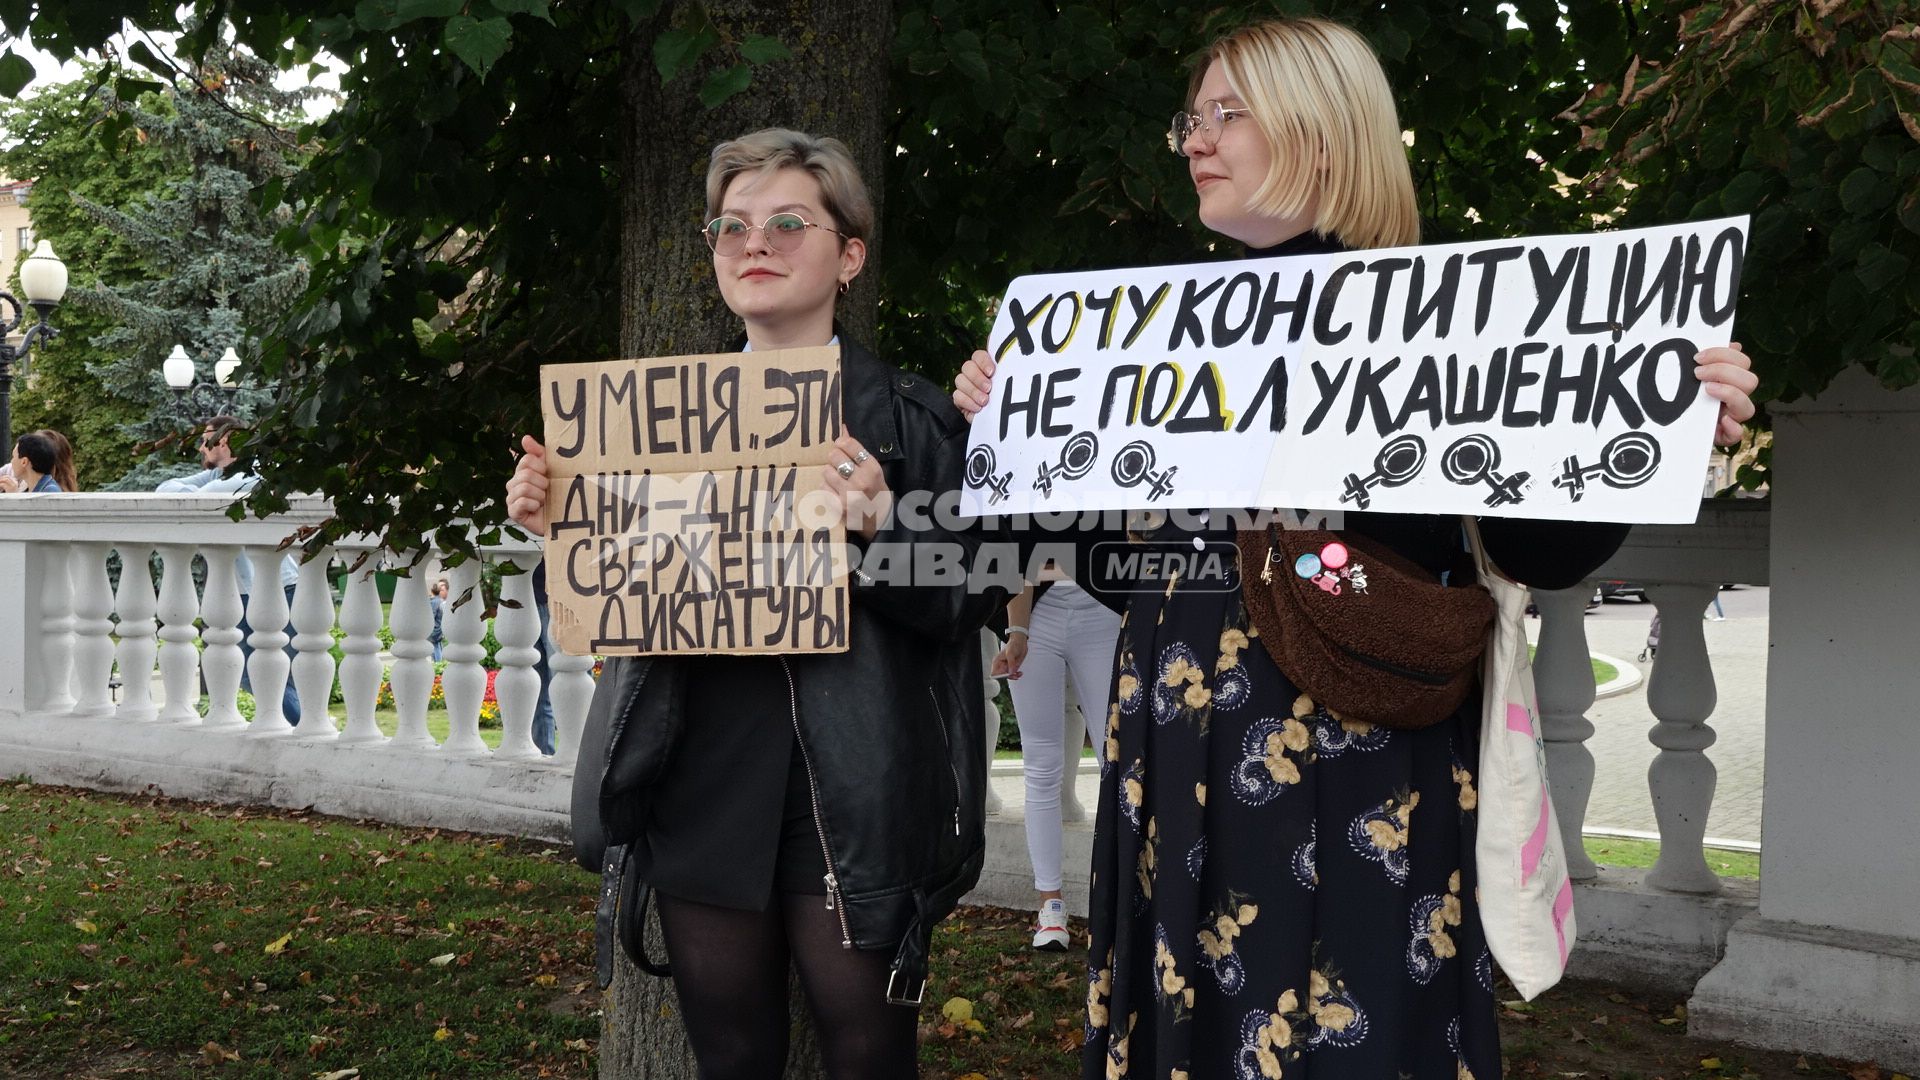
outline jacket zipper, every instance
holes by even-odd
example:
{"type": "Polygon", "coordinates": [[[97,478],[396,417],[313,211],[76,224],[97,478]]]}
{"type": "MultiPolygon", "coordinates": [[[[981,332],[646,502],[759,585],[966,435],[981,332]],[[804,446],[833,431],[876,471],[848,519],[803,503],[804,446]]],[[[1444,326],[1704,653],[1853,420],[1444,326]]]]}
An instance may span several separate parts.
{"type": "Polygon", "coordinates": [[[850,949],[854,946],[833,858],[824,829],[816,773],[798,720],[796,684],[787,658],[779,657],[789,688],[790,716],[797,744],[801,752],[808,782],[814,821],[827,871],[823,879],[828,891],[826,909],[836,912],[843,934],[843,948],[850,949]]]}
{"type": "Polygon", "coordinates": [[[1444,686],[1451,682],[1450,678],[1406,668],[1361,653],[1347,646],[1335,643],[1342,653],[1376,670],[1406,678],[1429,686],[1444,686]]]}
{"type": "Polygon", "coordinates": [[[952,812],[955,838],[961,837],[961,825],[959,812],[960,786],[958,772],[953,763],[952,744],[944,725],[944,716],[940,708],[933,688],[929,686],[927,690],[934,709],[936,724],[946,751],[946,759],[953,782],[954,804],[952,812]]]}

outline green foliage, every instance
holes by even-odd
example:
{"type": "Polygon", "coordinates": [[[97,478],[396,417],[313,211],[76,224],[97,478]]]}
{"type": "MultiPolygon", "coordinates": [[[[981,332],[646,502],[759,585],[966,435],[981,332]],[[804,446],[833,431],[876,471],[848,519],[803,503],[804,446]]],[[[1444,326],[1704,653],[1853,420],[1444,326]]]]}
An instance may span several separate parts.
{"type": "MultiPolygon", "coordinates": [[[[288,119],[306,94],[278,90],[273,84],[275,69],[243,51],[217,46],[200,59],[182,85],[169,89],[159,102],[116,103],[109,131],[131,127],[182,164],[186,173],[118,207],[83,197],[75,199],[83,211],[139,253],[149,277],[72,290],[72,307],[100,312],[114,323],[95,343],[112,357],[93,369],[103,382],[140,407],[140,414],[123,429],[137,440],[163,445],[194,426],[195,415],[182,411],[161,376],[161,361],[176,343],[196,361],[197,379],[212,382],[214,361],[229,347],[246,359],[259,353],[260,329],[277,319],[287,301],[306,284],[306,265],[276,248],[271,234],[291,212],[275,204],[262,211],[257,189],[293,173],[298,154],[290,132],[274,124],[288,119]]],[[[121,490],[150,490],[160,479],[198,470],[175,452],[154,455],[109,486],[121,490]]],[[[227,411],[247,422],[273,400],[265,388],[244,385],[227,411]]],[[[163,64],[148,51],[150,66],[163,64]]]]}
{"type": "Polygon", "coordinates": [[[1910,5],[1865,3],[1804,5],[1775,0],[1731,0],[1703,4],[1665,0],[1645,6],[1634,41],[1635,55],[1601,71],[1605,78],[1577,111],[1592,144],[1608,154],[1608,166],[1588,186],[1626,203],[1625,223],[1668,221],[1728,214],[1754,215],[1739,317],[1740,335],[1760,359],[1762,400],[1819,393],[1843,368],[1863,364],[1889,389],[1920,384],[1920,277],[1911,268],[1920,257],[1920,26],[1910,5]]]}
{"type": "MultiPolygon", "coordinates": [[[[147,279],[149,271],[140,251],[79,208],[76,197],[111,206],[131,203],[179,176],[183,168],[137,129],[109,130],[104,122],[112,113],[103,93],[89,93],[89,80],[102,69],[85,65],[82,80],[39,87],[30,96],[0,103],[0,128],[9,138],[0,151],[0,175],[34,180],[29,206],[36,236],[47,241],[70,267],[75,293],[102,280],[132,284],[147,279]]],[[[101,340],[115,325],[105,313],[78,303],[65,303],[52,314],[60,335],[33,351],[24,379],[16,382],[11,408],[15,433],[44,427],[62,431],[75,445],[76,468],[82,489],[93,490],[123,475],[134,460],[133,441],[123,428],[144,416],[144,402],[123,394],[121,388],[95,372],[115,356],[101,340]]]]}

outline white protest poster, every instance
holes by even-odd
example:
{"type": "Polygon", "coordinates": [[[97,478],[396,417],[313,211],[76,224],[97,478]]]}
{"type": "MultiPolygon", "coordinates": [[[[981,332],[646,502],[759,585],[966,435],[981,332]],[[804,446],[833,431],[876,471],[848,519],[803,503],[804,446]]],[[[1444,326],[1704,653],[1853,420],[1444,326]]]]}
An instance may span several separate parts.
{"type": "Polygon", "coordinates": [[[1410,247],[1181,266],[1027,276],[1009,285],[988,343],[998,365],[989,406],[973,424],[962,507],[971,514],[1149,508],[1276,507],[1630,522],[1691,523],[1696,514],[1718,406],[1692,375],[1697,351],[1730,342],[1747,232],[1745,217],[1609,233],[1410,247]]]}
{"type": "Polygon", "coordinates": [[[568,654],[634,655],[841,652],[847,649],[848,590],[844,524],[821,475],[843,420],[839,347],[816,348],[542,366],[542,396],[549,475],[545,553],[553,639],[568,654]]]}

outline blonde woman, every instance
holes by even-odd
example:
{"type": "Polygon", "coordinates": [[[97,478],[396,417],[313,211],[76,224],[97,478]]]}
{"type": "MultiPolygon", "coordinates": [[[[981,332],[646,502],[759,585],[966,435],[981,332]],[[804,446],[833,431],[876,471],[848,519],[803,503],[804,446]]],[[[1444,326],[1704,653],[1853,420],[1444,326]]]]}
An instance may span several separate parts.
{"type": "MultiPolygon", "coordinates": [[[[1414,732],[1341,721],[1298,690],[1251,633],[1240,589],[1206,591],[1170,581],[1168,589],[1135,588],[1123,623],[1095,848],[1085,1077],[1486,1080],[1501,1073],[1491,962],[1480,926],[1474,859],[1478,694],[1442,723],[1414,732]]],[[[1415,197],[1391,94],[1376,57],[1357,33],[1317,18],[1263,22],[1226,35],[1204,54],[1170,138],[1189,165],[1203,224],[1261,257],[1417,243],[1415,197]]],[[[1625,527],[1491,519],[1481,525],[1492,559],[1519,580],[1548,588],[1574,585],[1617,549],[1625,527]]],[[[1448,580],[1472,580],[1457,518],[1348,513],[1347,530],[1448,580]]],[[[1717,438],[1731,442],[1752,413],[1750,362],[1733,346],[1703,350],[1695,373],[1722,408],[1717,438]]],[[[985,406],[994,363],[977,352],[959,378],[954,401],[969,414],[985,406]]],[[[1207,539],[1232,540],[1230,528],[1201,529],[1207,539]]]]}
{"type": "MultiPolygon", "coordinates": [[[[575,773],[573,832],[579,859],[591,869],[646,881],[655,897],[682,1016],[703,1080],[781,1076],[788,1045],[787,981],[790,961],[806,988],[828,1074],[836,1079],[916,1075],[916,1006],[923,994],[930,932],[975,882],[983,859],[985,757],[977,630],[1006,595],[958,586],[891,583],[854,576],[847,652],[834,655],[612,658],[597,684],[575,773]]],[[[892,547],[893,565],[913,565],[908,545],[936,544],[970,562],[978,540],[891,512],[896,498],[958,489],[967,429],[941,389],[887,365],[835,332],[834,303],[862,268],[875,212],[847,148],[836,140],[774,128],[722,143],[712,151],[704,228],[721,297],[743,323],[746,348],[758,350],[841,344],[846,426],[821,475],[845,515],[846,530],[869,554],[892,547]]],[[[548,488],[544,450],[531,437],[507,490],[509,513],[523,527],[543,532],[548,488]]]]}

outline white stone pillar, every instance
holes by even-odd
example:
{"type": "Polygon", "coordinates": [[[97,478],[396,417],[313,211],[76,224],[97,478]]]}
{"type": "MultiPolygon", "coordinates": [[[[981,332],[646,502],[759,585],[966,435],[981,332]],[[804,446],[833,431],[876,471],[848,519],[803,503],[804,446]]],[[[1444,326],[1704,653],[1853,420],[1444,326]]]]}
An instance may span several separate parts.
{"type": "Polygon", "coordinates": [[[1000,641],[991,630],[983,628],[978,632],[982,661],[987,777],[985,785],[985,813],[990,815],[1002,813],[1003,803],[992,785],[991,772],[997,750],[1001,718],[998,706],[998,696],[1001,682],[990,674],[992,661],[1000,646],[1000,641]]]}
{"type": "Polygon", "coordinates": [[[98,542],[80,542],[72,545],[75,622],[72,684],[76,701],[74,716],[113,716],[115,709],[109,686],[114,662],[113,625],[113,599],[106,563],[109,545],[98,542]]]}
{"type": "Polygon", "coordinates": [[[1690,1033],[1812,1054],[1876,1061],[1884,1071],[1920,1074],[1920,860],[1913,851],[1920,820],[1912,790],[1920,753],[1920,586],[1920,473],[1911,467],[1920,438],[1920,390],[1887,391],[1859,367],[1851,367],[1814,400],[1775,406],[1771,524],[1770,650],[1767,672],[1764,837],[1758,912],[1732,927],[1722,961],[1697,987],[1688,1011],[1690,1033]]]}
{"type": "Polygon", "coordinates": [[[1539,613],[1540,627],[1533,667],[1550,788],[1571,877],[1584,880],[1596,877],[1597,869],[1585,851],[1582,831],[1595,773],[1594,759],[1586,743],[1596,729],[1584,714],[1595,700],[1596,688],[1584,624],[1586,606],[1594,591],[1591,582],[1566,590],[1532,590],[1531,595],[1539,613]]]}
{"type": "Polygon", "coordinates": [[[543,755],[532,739],[532,722],[540,689],[540,677],[533,667],[540,657],[534,646],[540,630],[530,573],[502,574],[500,601],[493,631],[501,646],[495,654],[501,666],[495,681],[496,694],[502,713],[503,737],[496,754],[503,758],[538,758],[543,755]]]}
{"type": "Polygon", "coordinates": [[[561,651],[550,637],[543,643],[547,653],[550,676],[549,695],[554,714],[554,756],[548,761],[571,769],[577,758],[580,742],[595,685],[591,671],[594,661],[593,655],[576,656],[561,651]]]}
{"type": "Polygon", "coordinates": [[[163,566],[157,613],[161,624],[159,631],[159,659],[165,699],[157,719],[167,723],[197,724],[201,719],[198,707],[200,692],[200,656],[196,643],[200,633],[194,624],[200,613],[192,571],[196,548],[185,544],[169,544],[158,547],[163,566]]]}
{"type": "Polygon", "coordinates": [[[152,684],[157,647],[155,614],[156,596],[151,567],[152,546],[122,543],[119,547],[121,570],[115,604],[118,617],[116,656],[121,684],[120,701],[115,713],[118,719],[135,722],[154,721],[160,712],[152,699],[152,684]]]}
{"type": "Polygon", "coordinates": [[[1717,583],[1649,584],[1646,592],[1656,606],[1661,622],[1660,642],[1647,687],[1647,703],[1658,721],[1648,737],[1660,750],[1647,771],[1661,842],[1659,857],[1644,879],[1648,885],[1677,892],[1709,894],[1721,891],[1721,881],[1704,860],[1703,842],[1718,772],[1704,751],[1716,741],[1717,734],[1706,722],[1716,704],[1717,696],[1702,627],[1702,613],[1717,591],[1717,583]]]}
{"type": "Polygon", "coordinates": [[[328,572],[332,551],[327,548],[301,564],[292,610],[292,622],[295,632],[293,645],[297,653],[291,664],[293,677],[300,701],[301,719],[297,731],[305,738],[330,739],[338,737],[338,730],[329,708],[336,665],[330,653],[335,615],[328,572]]]}
{"type": "Polygon", "coordinates": [[[202,722],[208,728],[241,728],[248,723],[236,706],[245,658],[240,647],[242,636],[239,626],[243,613],[236,572],[237,547],[221,545],[203,548],[207,574],[201,606],[202,636],[206,646],[200,660],[208,695],[208,710],[202,722]]]}
{"type": "Polygon", "coordinates": [[[443,573],[449,583],[449,596],[442,609],[443,657],[446,663],[441,682],[449,721],[449,736],[444,748],[450,753],[485,754],[491,752],[479,733],[479,716],[486,684],[483,611],[484,603],[480,588],[480,561],[469,559],[443,573]]]}
{"type": "Polygon", "coordinates": [[[383,673],[378,654],[381,648],[382,612],[374,576],[381,562],[377,556],[371,554],[358,567],[350,560],[345,592],[339,614],[340,625],[345,634],[341,642],[343,657],[339,671],[347,723],[340,741],[378,743],[388,738],[380,730],[375,716],[379,689],[383,673]]]}
{"type": "Polygon", "coordinates": [[[290,676],[290,662],[284,650],[290,641],[285,629],[290,615],[280,576],[281,553],[276,547],[251,546],[246,549],[253,575],[246,613],[251,632],[247,640],[253,651],[247,662],[248,677],[254,698],[254,717],[247,734],[254,737],[277,737],[291,734],[294,730],[284,712],[283,703],[285,688],[290,676]]]}
{"type": "Polygon", "coordinates": [[[429,639],[431,627],[431,610],[427,600],[427,580],[416,564],[407,576],[398,578],[391,605],[389,624],[394,637],[391,651],[395,658],[390,680],[398,714],[398,728],[391,744],[423,749],[437,749],[437,745],[427,727],[426,716],[433,676],[432,648],[429,639]]]}

